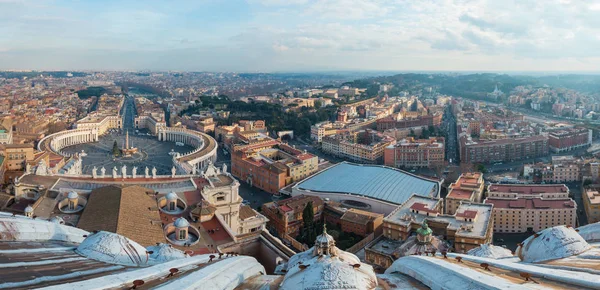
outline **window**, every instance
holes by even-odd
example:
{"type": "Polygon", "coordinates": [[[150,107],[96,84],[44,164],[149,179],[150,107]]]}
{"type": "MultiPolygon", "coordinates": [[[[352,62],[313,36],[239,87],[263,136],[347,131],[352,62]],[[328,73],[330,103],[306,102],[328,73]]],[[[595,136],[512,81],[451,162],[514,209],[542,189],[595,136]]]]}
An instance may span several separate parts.
{"type": "Polygon", "coordinates": [[[179,240],[186,240],[187,237],[186,236],[187,233],[186,230],[179,230],[179,240]]]}

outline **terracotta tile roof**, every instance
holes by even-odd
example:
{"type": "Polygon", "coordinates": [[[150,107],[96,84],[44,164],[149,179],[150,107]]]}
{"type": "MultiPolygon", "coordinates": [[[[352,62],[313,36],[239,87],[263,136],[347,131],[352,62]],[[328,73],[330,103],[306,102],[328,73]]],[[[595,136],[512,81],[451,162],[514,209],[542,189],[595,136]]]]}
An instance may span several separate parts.
{"type": "Polygon", "coordinates": [[[415,210],[420,211],[432,213],[439,213],[436,211],[437,210],[431,209],[425,204],[416,202],[409,208],[415,210]]]}
{"type": "Polygon", "coordinates": [[[494,184],[488,187],[490,192],[513,193],[527,194],[554,193],[563,193],[569,191],[565,184],[543,185],[520,185],[498,184],[494,184]]]}
{"type": "Polygon", "coordinates": [[[93,190],[90,195],[90,198],[82,214],[77,226],[87,231],[102,230],[117,233],[133,240],[144,246],[153,245],[158,242],[165,242],[165,238],[163,232],[160,217],[155,199],[147,194],[153,192],[152,190],[138,186],[121,187],[112,185],[93,190]]]}
{"type": "Polygon", "coordinates": [[[350,209],[345,212],[341,218],[341,220],[358,224],[365,225],[369,223],[370,221],[374,220],[380,216],[383,218],[383,214],[377,214],[355,209],[350,209]]]}
{"type": "Polygon", "coordinates": [[[465,211],[460,213],[456,213],[457,218],[458,217],[469,218],[473,219],[477,216],[478,212],[479,211],[473,210],[465,210],[465,211]]]}

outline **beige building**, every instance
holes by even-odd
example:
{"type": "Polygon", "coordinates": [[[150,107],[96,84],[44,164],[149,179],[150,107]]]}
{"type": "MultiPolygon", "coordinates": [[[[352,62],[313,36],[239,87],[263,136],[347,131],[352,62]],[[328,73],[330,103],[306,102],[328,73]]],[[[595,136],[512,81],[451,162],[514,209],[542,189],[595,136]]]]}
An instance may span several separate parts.
{"type": "Polygon", "coordinates": [[[384,164],[393,167],[425,167],[429,168],[444,164],[445,154],[445,142],[443,137],[432,137],[428,139],[416,139],[409,137],[397,141],[394,145],[385,148],[384,159],[384,164]]]}
{"type": "Polygon", "coordinates": [[[104,115],[96,113],[89,115],[82,119],[76,122],[75,127],[78,129],[98,129],[98,135],[102,135],[106,133],[111,129],[122,129],[122,117],[119,115],[104,115]]]}
{"type": "Polygon", "coordinates": [[[393,138],[384,135],[374,130],[363,130],[355,132],[346,132],[342,134],[338,134],[333,136],[324,137],[322,140],[322,150],[327,153],[346,159],[353,161],[372,164],[382,163],[384,155],[384,151],[386,147],[395,142],[393,138]]]}
{"type": "Polygon", "coordinates": [[[494,205],[493,213],[494,223],[494,231],[501,233],[511,233],[536,232],[551,227],[561,225],[565,225],[576,226],[577,205],[569,196],[569,190],[564,184],[556,185],[517,185],[493,184],[488,187],[488,197],[483,203],[494,205]]]}
{"type": "Polygon", "coordinates": [[[445,201],[445,214],[455,214],[458,207],[460,206],[461,202],[480,202],[484,191],[484,183],[483,174],[479,172],[475,172],[471,173],[465,173],[460,176],[455,183],[450,184],[448,195],[447,194],[445,201]]]}
{"type": "Polygon", "coordinates": [[[584,206],[588,221],[588,223],[593,223],[600,222],[600,193],[596,190],[588,189],[583,196],[583,200],[584,206]]]}
{"type": "Polygon", "coordinates": [[[12,171],[21,171],[25,169],[26,165],[26,161],[33,160],[34,158],[34,149],[32,144],[6,144],[4,146],[5,166],[7,170],[12,171]]]}
{"type": "Polygon", "coordinates": [[[493,239],[493,221],[491,214],[493,206],[489,204],[471,203],[462,203],[454,215],[448,215],[442,214],[442,199],[413,195],[404,203],[386,217],[383,221],[383,236],[366,245],[365,252],[365,258],[368,263],[387,268],[397,259],[396,250],[426,221],[434,236],[440,236],[445,240],[453,242],[455,252],[464,253],[483,244],[491,243],[493,239]]]}
{"type": "Polygon", "coordinates": [[[8,116],[5,116],[0,118],[0,144],[12,144],[13,142],[13,121],[12,117],[8,116]]]}

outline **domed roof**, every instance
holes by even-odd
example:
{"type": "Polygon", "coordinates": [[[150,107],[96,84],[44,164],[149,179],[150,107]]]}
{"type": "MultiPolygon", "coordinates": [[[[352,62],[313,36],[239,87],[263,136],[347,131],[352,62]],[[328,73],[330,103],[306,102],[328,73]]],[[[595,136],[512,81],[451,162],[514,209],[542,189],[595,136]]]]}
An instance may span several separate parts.
{"type": "Polygon", "coordinates": [[[161,263],[170,261],[189,257],[189,255],[182,251],[175,248],[168,244],[160,243],[159,245],[147,247],[148,251],[151,251],[150,259],[154,262],[161,263]]]}
{"type": "Polygon", "coordinates": [[[483,244],[478,247],[470,250],[466,253],[469,255],[488,258],[496,259],[508,257],[514,257],[511,251],[507,249],[502,247],[489,244],[483,244]]]}
{"type": "Polygon", "coordinates": [[[174,226],[178,228],[189,227],[190,225],[188,221],[185,218],[181,217],[174,222],[174,226]]]}
{"type": "Polygon", "coordinates": [[[67,197],[70,199],[74,199],[79,197],[78,193],[74,191],[71,191],[69,192],[67,197]]]}
{"type": "Polygon", "coordinates": [[[359,258],[352,254],[344,251],[339,250],[338,256],[317,256],[313,255],[314,249],[310,249],[304,252],[299,253],[291,257],[286,266],[286,273],[279,289],[286,290],[293,289],[374,289],[378,286],[377,278],[373,269],[370,265],[360,262],[359,258]]]}
{"type": "Polygon", "coordinates": [[[577,228],[579,235],[583,238],[588,242],[599,242],[600,240],[600,222],[590,224],[577,228]]]}
{"type": "Polygon", "coordinates": [[[112,264],[116,264],[130,266],[141,266],[147,264],[147,256],[146,249],[137,243],[123,236],[113,233],[102,231],[90,235],[77,247],[76,252],[81,255],[91,259],[112,264]]]}
{"type": "Polygon", "coordinates": [[[33,213],[33,209],[29,204],[24,210],[25,213],[33,213]]]}
{"type": "Polygon", "coordinates": [[[174,192],[171,192],[167,194],[166,197],[167,200],[176,200],[178,199],[178,195],[174,192]]]}
{"type": "Polygon", "coordinates": [[[580,254],[592,248],[573,228],[568,228],[565,226],[558,226],[546,229],[537,234],[533,235],[528,238],[518,247],[517,252],[520,259],[525,262],[535,263],[540,262],[564,258],[580,254]]]}
{"type": "Polygon", "coordinates": [[[334,245],[335,243],[335,241],[333,237],[326,232],[326,224],[325,226],[324,224],[323,233],[316,238],[315,243],[317,245],[334,245]]]}

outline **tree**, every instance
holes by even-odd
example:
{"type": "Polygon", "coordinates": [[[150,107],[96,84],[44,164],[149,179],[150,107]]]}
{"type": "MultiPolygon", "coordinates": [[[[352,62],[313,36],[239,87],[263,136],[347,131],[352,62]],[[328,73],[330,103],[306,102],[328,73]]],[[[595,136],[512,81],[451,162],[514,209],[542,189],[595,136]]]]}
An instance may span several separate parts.
{"type": "Polygon", "coordinates": [[[119,150],[118,146],[116,139],[113,144],[112,152],[113,156],[119,156],[120,154],[120,148],[119,150]]]}
{"type": "Polygon", "coordinates": [[[477,164],[476,168],[477,170],[478,171],[484,173],[488,172],[487,171],[486,167],[482,164],[477,164]]]}
{"type": "Polygon", "coordinates": [[[314,102],[314,108],[318,110],[318,109],[322,107],[322,102],[319,100],[318,100],[314,102]]]}
{"type": "Polygon", "coordinates": [[[304,225],[303,227],[305,236],[306,237],[305,241],[310,242],[315,240],[316,239],[316,235],[314,223],[314,213],[312,201],[309,201],[303,211],[302,216],[303,221],[304,225]]]}

